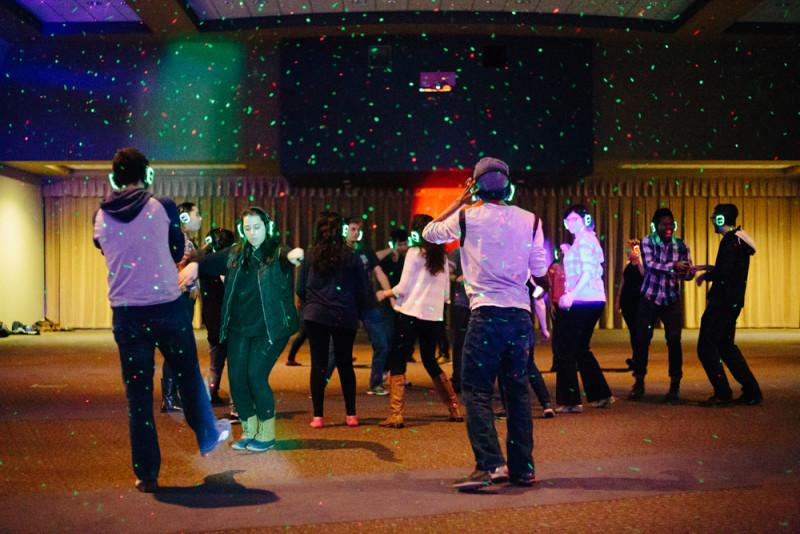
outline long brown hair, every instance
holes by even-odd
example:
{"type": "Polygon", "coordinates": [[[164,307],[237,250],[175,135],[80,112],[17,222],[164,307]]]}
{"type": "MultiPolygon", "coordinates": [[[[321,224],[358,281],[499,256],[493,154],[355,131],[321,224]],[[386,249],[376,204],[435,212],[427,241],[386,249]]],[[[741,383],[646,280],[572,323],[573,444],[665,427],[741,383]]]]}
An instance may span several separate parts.
{"type": "Polygon", "coordinates": [[[443,245],[435,244],[427,241],[422,238],[422,231],[427,224],[433,220],[433,217],[427,214],[417,214],[412,218],[411,225],[412,232],[415,232],[419,239],[418,243],[425,259],[425,267],[432,276],[444,271],[445,264],[447,260],[445,248],[443,245]]]}
{"type": "Polygon", "coordinates": [[[335,271],[342,262],[349,251],[345,245],[342,233],[343,219],[338,213],[330,211],[322,211],[315,225],[315,234],[314,243],[311,250],[311,265],[319,275],[326,276],[335,271]]]}

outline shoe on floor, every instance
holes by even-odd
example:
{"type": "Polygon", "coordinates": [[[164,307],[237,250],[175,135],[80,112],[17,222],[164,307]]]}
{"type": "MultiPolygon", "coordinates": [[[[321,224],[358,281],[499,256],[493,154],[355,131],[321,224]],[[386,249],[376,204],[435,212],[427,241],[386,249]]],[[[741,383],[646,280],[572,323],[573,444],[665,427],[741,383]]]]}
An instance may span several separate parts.
{"type": "Polygon", "coordinates": [[[139,491],[143,493],[155,493],[159,488],[157,480],[150,481],[146,481],[137,479],[135,483],[135,488],[139,491]]]}
{"type": "Polygon", "coordinates": [[[298,362],[293,360],[289,360],[286,362],[286,366],[300,366],[303,365],[298,362]]]}
{"type": "Polygon", "coordinates": [[[276,440],[266,441],[261,441],[257,439],[253,439],[248,442],[246,446],[246,450],[252,452],[265,452],[272,449],[276,446],[276,440]]]}
{"type": "Polygon", "coordinates": [[[376,386],[376,387],[368,389],[366,392],[367,395],[385,396],[389,394],[389,391],[385,389],[382,385],[381,385],[376,386]]]}
{"type": "Polygon", "coordinates": [[[617,399],[613,396],[609,396],[609,397],[595,401],[591,402],[590,405],[596,408],[609,408],[617,399]]]}
{"type": "Polygon", "coordinates": [[[715,395],[713,395],[706,400],[700,403],[701,406],[708,407],[727,406],[732,404],[732,399],[730,398],[725,399],[725,398],[721,399],[715,395]]]}
{"type": "Polygon", "coordinates": [[[506,420],[507,418],[507,413],[504,411],[499,411],[495,413],[494,416],[496,420],[506,420]]]}
{"type": "Polygon", "coordinates": [[[210,401],[212,406],[229,406],[229,400],[222,397],[217,393],[212,393],[210,396],[210,401]]]}
{"type": "Polygon", "coordinates": [[[323,428],[324,426],[324,418],[322,417],[313,417],[311,422],[310,422],[309,426],[313,428],[323,428]]]}
{"type": "Polygon", "coordinates": [[[216,441],[206,448],[200,451],[202,456],[207,456],[217,448],[219,444],[223,443],[229,439],[232,434],[231,431],[231,424],[229,420],[225,419],[220,419],[215,422],[215,427],[218,434],[216,441]]]}
{"type": "Polygon", "coordinates": [[[582,413],[583,409],[583,404],[578,404],[576,405],[564,405],[560,406],[556,409],[556,413],[563,414],[578,414],[582,413]]]}
{"type": "Polygon", "coordinates": [[[529,487],[534,485],[535,481],[535,476],[533,472],[528,472],[523,474],[511,476],[509,480],[512,485],[525,487],[529,487]]]}
{"type": "Polygon", "coordinates": [[[763,395],[751,395],[743,394],[731,402],[741,405],[746,405],[753,406],[761,404],[763,400],[763,395]]]}
{"type": "Polygon", "coordinates": [[[487,487],[493,484],[491,474],[487,471],[479,470],[475,470],[468,476],[455,482],[452,487],[458,491],[467,492],[480,490],[482,488],[487,487]]]}
{"type": "Polygon", "coordinates": [[[488,472],[492,483],[495,484],[504,483],[509,480],[509,475],[507,466],[503,465],[493,469],[488,472]]]}
{"type": "Polygon", "coordinates": [[[347,415],[345,421],[347,426],[350,427],[358,427],[359,425],[358,419],[356,415],[347,415]]]}
{"type": "Polygon", "coordinates": [[[556,414],[555,410],[551,407],[547,407],[543,409],[543,412],[544,418],[554,418],[556,414]]]}

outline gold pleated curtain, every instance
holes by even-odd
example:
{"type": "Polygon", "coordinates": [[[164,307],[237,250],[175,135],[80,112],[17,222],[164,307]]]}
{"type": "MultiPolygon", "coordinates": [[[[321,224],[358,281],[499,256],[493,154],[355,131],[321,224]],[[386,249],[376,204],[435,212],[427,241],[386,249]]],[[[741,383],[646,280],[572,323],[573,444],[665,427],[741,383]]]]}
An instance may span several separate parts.
{"type": "MultiPolygon", "coordinates": [[[[791,231],[800,227],[800,182],[790,178],[753,179],[731,178],[633,177],[620,178],[595,176],[564,187],[520,188],[515,202],[542,217],[546,238],[554,246],[569,239],[562,223],[563,213],[570,203],[586,203],[595,217],[597,233],[606,254],[605,275],[608,304],[600,323],[600,328],[619,328],[624,326],[617,307],[617,294],[626,258],[627,239],[646,235],[653,212],[662,205],[672,209],[680,226],[676,234],[687,242],[694,264],[714,263],[720,238],[708,222],[714,204],[732,201],[740,210],[739,223],[755,240],[758,252],[752,257],[745,307],[738,324],[742,327],[800,328],[800,285],[792,268],[800,263],[800,242],[791,231]]],[[[237,214],[250,205],[261,206],[274,216],[289,245],[307,247],[311,241],[315,217],[322,209],[332,209],[351,216],[365,216],[365,239],[374,249],[384,248],[390,229],[409,222],[414,190],[398,188],[293,188],[280,178],[176,176],[155,181],[154,194],[197,203],[204,218],[200,238],[214,225],[232,229],[237,214]]],[[[109,328],[111,316],[107,301],[106,268],[100,252],[93,247],[91,218],[102,197],[108,193],[106,181],[99,176],[80,179],[52,179],[43,188],[45,207],[45,242],[47,318],[71,328],[109,328]]],[[[688,282],[684,286],[685,327],[697,328],[705,305],[706,288],[688,282]]],[[[199,324],[199,305],[194,322],[199,324]]]]}

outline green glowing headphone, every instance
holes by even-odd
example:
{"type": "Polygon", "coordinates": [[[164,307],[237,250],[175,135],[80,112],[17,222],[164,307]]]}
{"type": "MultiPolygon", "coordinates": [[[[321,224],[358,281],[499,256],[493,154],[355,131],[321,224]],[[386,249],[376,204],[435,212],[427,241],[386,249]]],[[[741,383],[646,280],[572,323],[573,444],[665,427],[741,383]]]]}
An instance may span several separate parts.
{"type": "Polygon", "coordinates": [[[422,240],[421,236],[419,232],[415,230],[412,230],[409,234],[409,241],[408,239],[409,246],[416,246],[420,244],[422,240]]]}
{"type": "MultiPolygon", "coordinates": [[[[657,231],[656,226],[654,222],[651,222],[650,225],[651,233],[656,233],[657,231]]],[[[678,224],[677,220],[674,220],[673,227],[673,231],[677,233],[678,228],[678,224]]]]}
{"type": "MultiPolygon", "coordinates": [[[[583,215],[583,220],[584,224],[587,228],[591,226],[593,220],[591,214],[587,213],[583,215]]],[[[568,225],[565,218],[564,223],[565,230],[566,229],[568,229],[568,225]]]]}
{"type": "Polygon", "coordinates": [[[725,226],[726,222],[726,220],[725,215],[721,214],[715,214],[712,218],[712,220],[715,226],[720,227],[725,226]]]}
{"type": "MultiPolygon", "coordinates": [[[[153,184],[155,174],[153,168],[148,164],[145,170],[145,176],[143,181],[146,186],[149,186],[153,184]]],[[[110,185],[114,191],[120,191],[122,188],[115,182],[114,177],[114,172],[110,172],[108,176],[110,185]]]]}
{"type": "MultiPolygon", "coordinates": [[[[351,223],[343,223],[342,228],[342,237],[346,239],[348,239],[347,238],[349,234],[349,224],[351,223]]],[[[361,241],[363,237],[363,230],[359,229],[358,237],[357,237],[356,241],[361,241]]]]}
{"type": "MultiPolygon", "coordinates": [[[[275,229],[275,223],[265,210],[257,207],[247,208],[258,213],[266,224],[267,236],[271,238],[276,237],[280,234],[275,229]]],[[[243,219],[239,219],[236,223],[237,232],[242,240],[246,240],[246,235],[243,228],[243,219]]]]}
{"type": "MultiPolygon", "coordinates": [[[[516,191],[515,186],[506,175],[506,183],[505,187],[506,191],[504,197],[501,199],[506,202],[510,202],[512,201],[516,191]]],[[[480,188],[478,181],[480,179],[480,175],[475,181],[475,185],[471,187],[470,191],[472,194],[471,198],[472,202],[476,202],[479,200],[479,196],[477,194],[480,188]]]]}

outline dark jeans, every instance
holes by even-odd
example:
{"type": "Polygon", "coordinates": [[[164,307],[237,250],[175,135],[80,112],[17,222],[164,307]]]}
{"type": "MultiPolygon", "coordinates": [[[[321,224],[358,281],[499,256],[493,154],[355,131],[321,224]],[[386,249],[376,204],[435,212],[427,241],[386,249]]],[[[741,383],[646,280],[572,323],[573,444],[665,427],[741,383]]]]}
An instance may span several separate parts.
{"type": "Polygon", "coordinates": [[[275,406],[274,395],[269,384],[269,376],[278,358],[288,342],[288,338],[284,338],[271,343],[267,336],[259,336],[255,337],[238,335],[235,331],[231,331],[227,341],[228,356],[229,360],[228,370],[232,401],[241,419],[245,420],[255,415],[261,420],[272,419],[275,415],[275,406]]]}
{"type": "MultiPolygon", "coordinates": [[[[527,367],[528,380],[533,391],[540,405],[544,408],[550,408],[551,402],[549,391],[539,370],[535,363],[533,345],[529,357],[527,367]]],[[[507,411],[507,396],[501,381],[498,381],[498,388],[500,395],[502,404],[504,411],[507,411]]]]}
{"type": "Polygon", "coordinates": [[[360,318],[364,326],[373,349],[369,387],[373,389],[383,384],[383,373],[386,366],[390,348],[381,312],[376,306],[363,312],[360,318]]]}
{"type": "Polygon", "coordinates": [[[467,430],[476,461],[476,468],[480,470],[490,470],[505,464],[498,440],[492,407],[494,384],[499,375],[507,394],[507,438],[506,443],[509,473],[513,476],[519,476],[534,471],[532,423],[528,389],[527,364],[533,333],[533,328],[530,313],[524,309],[482,306],[472,312],[467,330],[463,355],[462,387],[467,416],[467,430]]]}
{"type": "Polygon", "coordinates": [[[160,467],[160,452],[153,413],[154,352],[156,345],[174,371],[183,404],[183,408],[187,423],[195,433],[200,450],[209,448],[217,439],[215,420],[199,367],[194,334],[190,319],[182,302],[179,298],[171,303],[139,307],[113,308],[113,334],[119,350],[122,375],[127,397],[133,469],[139,480],[152,481],[157,479],[160,467]]]}
{"type": "Polygon", "coordinates": [[[453,386],[456,391],[460,391],[461,387],[462,359],[463,348],[468,325],[470,317],[470,310],[468,307],[452,305],[451,310],[451,330],[453,338],[452,351],[452,376],[451,378],[453,386]]]}
{"type": "MultiPolygon", "coordinates": [[[[183,292],[178,300],[178,301],[183,309],[183,314],[188,314],[190,323],[191,324],[193,320],[194,314],[195,299],[190,298],[190,294],[187,292],[183,292]]],[[[165,359],[162,365],[162,376],[168,388],[174,385],[176,379],[175,374],[175,370],[170,366],[170,362],[165,357],[165,359]]],[[[162,395],[166,395],[174,392],[168,392],[162,391],[162,395]]]]}
{"type": "Polygon", "coordinates": [[[656,322],[659,318],[663,324],[668,351],[669,375],[673,380],[680,380],[682,376],[682,353],[681,340],[682,318],[683,314],[681,300],[668,305],[657,305],[645,298],[641,298],[637,309],[636,330],[636,337],[633,358],[632,368],[634,376],[643,376],[647,374],[649,346],[652,339],[656,322]]]}
{"type": "Polygon", "coordinates": [[[592,402],[610,397],[611,391],[596,359],[590,348],[591,337],[605,305],[604,303],[575,303],[569,310],[559,309],[558,326],[561,338],[556,371],[556,400],[558,404],[570,406],[581,404],[581,395],[578,380],[578,372],[581,377],[588,401],[592,402]]]}
{"type": "Polygon", "coordinates": [[[735,343],[736,321],[742,308],[731,308],[727,306],[709,303],[702,317],[698,341],[698,356],[714,389],[714,395],[721,400],[729,400],[733,395],[723,365],[727,366],[733,377],[742,385],[743,395],[747,398],[761,398],[761,390],[742,353],[735,343]]]}
{"type": "Polygon", "coordinates": [[[432,321],[424,320],[397,312],[395,321],[392,345],[389,362],[390,371],[392,375],[403,375],[406,371],[408,356],[413,353],[415,342],[419,340],[421,360],[428,374],[433,378],[441,375],[442,371],[436,360],[436,349],[443,326],[442,321],[432,321]]]}
{"type": "Polygon", "coordinates": [[[356,331],[352,329],[330,326],[312,321],[306,319],[305,326],[308,333],[311,356],[311,371],[310,384],[314,416],[321,418],[324,414],[324,395],[327,382],[329,347],[332,339],[336,366],[339,374],[347,415],[356,415],[356,381],[352,358],[352,352],[356,331]]]}
{"type": "Polygon", "coordinates": [[[638,301],[634,304],[628,304],[620,308],[621,313],[625,322],[629,335],[631,350],[631,354],[635,353],[636,337],[636,330],[638,307],[638,301]]]}
{"type": "Polygon", "coordinates": [[[303,344],[308,339],[308,335],[305,326],[305,322],[301,320],[300,330],[295,338],[292,342],[287,358],[288,361],[294,362],[296,359],[296,355],[299,350],[303,344]]]}

